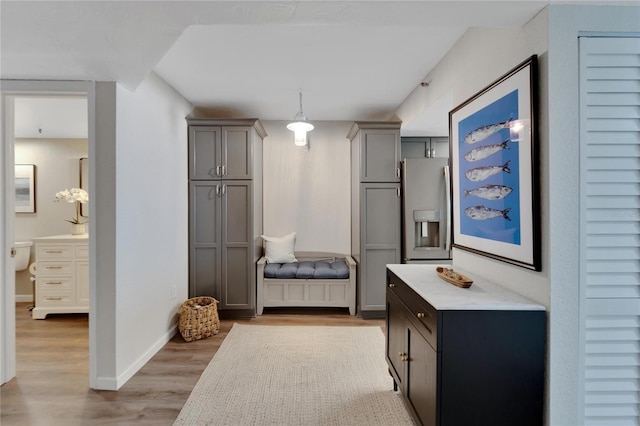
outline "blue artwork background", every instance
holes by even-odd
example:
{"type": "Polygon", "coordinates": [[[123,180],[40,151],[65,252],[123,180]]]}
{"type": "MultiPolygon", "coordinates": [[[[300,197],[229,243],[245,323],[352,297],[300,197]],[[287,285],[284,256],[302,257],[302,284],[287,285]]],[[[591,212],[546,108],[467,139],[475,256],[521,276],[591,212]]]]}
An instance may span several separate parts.
{"type": "Polygon", "coordinates": [[[483,140],[470,144],[464,142],[465,136],[481,127],[518,119],[518,89],[510,93],[481,109],[458,123],[458,146],[459,152],[458,177],[460,184],[459,202],[460,232],[465,235],[513,244],[520,245],[521,241],[521,221],[519,175],[519,143],[510,140],[510,129],[504,128],[483,140]],[[502,200],[489,200],[471,195],[465,196],[465,192],[485,185],[506,185],[514,190],[502,200]],[[464,172],[479,167],[502,166],[510,160],[508,167],[511,172],[501,171],[485,180],[475,182],[468,179],[464,172]],[[511,220],[505,220],[501,214],[497,217],[484,220],[476,220],[467,216],[465,209],[475,206],[481,206],[501,211],[510,209],[507,215],[511,220]],[[469,162],[464,157],[469,151],[483,146],[496,145],[503,143],[506,139],[510,141],[506,143],[509,149],[503,149],[479,161],[469,162]]]}

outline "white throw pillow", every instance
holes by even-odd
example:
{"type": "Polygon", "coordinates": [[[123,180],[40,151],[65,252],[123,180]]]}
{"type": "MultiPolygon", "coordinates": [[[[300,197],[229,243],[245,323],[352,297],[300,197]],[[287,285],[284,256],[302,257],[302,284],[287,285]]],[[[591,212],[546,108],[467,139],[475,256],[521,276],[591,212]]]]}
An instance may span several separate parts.
{"type": "Polygon", "coordinates": [[[271,237],[263,235],[261,236],[265,242],[265,256],[267,263],[285,263],[298,262],[294,255],[295,239],[296,233],[294,232],[282,237],[271,237]]]}

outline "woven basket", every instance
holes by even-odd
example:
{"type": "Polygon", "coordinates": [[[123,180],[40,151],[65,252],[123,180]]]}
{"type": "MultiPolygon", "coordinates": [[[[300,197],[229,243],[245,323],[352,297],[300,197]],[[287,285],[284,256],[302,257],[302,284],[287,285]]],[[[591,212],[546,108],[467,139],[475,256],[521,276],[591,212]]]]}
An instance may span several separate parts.
{"type": "Polygon", "coordinates": [[[209,337],[219,332],[220,321],[217,310],[218,301],[212,297],[203,296],[191,298],[182,303],[178,311],[180,316],[179,323],[179,330],[183,338],[188,342],[209,337]]]}

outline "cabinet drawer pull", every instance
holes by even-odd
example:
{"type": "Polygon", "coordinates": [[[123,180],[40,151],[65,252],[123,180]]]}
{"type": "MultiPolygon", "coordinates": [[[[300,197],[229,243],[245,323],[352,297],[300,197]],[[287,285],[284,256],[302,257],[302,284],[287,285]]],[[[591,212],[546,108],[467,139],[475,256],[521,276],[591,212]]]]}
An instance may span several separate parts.
{"type": "Polygon", "coordinates": [[[46,266],[45,269],[51,269],[58,270],[64,268],[61,266],[46,266]]]}
{"type": "Polygon", "coordinates": [[[45,253],[55,254],[59,254],[63,252],[62,250],[46,250],[45,253]]]}
{"type": "Polygon", "coordinates": [[[394,283],[390,283],[389,286],[391,288],[395,288],[395,284],[394,283]]]}
{"type": "Polygon", "coordinates": [[[62,300],[62,297],[58,297],[60,296],[56,297],[47,297],[46,300],[54,301],[58,301],[62,300]]]}
{"type": "Polygon", "coordinates": [[[422,319],[426,316],[425,315],[423,312],[418,312],[417,314],[417,318],[422,319]]]}
{"type": "Polygon", "coordinates": [[[48,281],[44,284],[51,285],[61,285],[62,283],[62,281],[48,281]]]}

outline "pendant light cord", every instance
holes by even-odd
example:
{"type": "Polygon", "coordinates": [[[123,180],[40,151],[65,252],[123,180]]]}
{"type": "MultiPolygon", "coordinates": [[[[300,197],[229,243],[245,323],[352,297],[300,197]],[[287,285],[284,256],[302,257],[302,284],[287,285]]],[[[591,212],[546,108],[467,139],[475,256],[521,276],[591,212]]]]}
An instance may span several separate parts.
{"type": "Polygon", "coordinates": [[[303,93],[299,92],[299,99],[300,109],[298,114],[301,115],[305,115],[303,114],[302,99],[302,94],[303,93]]]}

